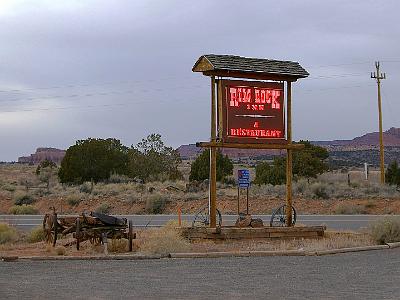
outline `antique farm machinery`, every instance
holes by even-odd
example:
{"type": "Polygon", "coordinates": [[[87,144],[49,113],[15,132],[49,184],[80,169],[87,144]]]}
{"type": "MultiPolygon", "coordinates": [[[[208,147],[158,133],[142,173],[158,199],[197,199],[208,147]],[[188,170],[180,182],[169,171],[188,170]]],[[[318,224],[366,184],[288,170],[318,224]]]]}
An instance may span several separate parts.
{"type": "MultiPolygon", "coordinates": [[[[270,220],[270,227],[287,227],[286,221],[287,205],[281,205],[281,206],[273,210],[270,220]]],[[[192,227],[208,227],[210,223],[209,222],[208,206],[205,206],[197,212],[194,216],[192,223],[192,227]]],[[[297,215],[296,210],[292,205],[291,207],[292,221],[291,226],[295,225],[297,219],[297,215]]],[[[216,211],[217,227],[221,227],[222,223],[222,214],[217,208],[216,211]]],[[[246,214],[239,214],[239,219],[243,219],[246,214]]]]}
{"type": "Polygon", "coordinates": [[[69,234],[72,234],[76,241],[76,246],[78,250],[81,242],[89,240],[93,244],[100,244],[109,239],[119,239],[124,238],[128,239],[129,251],[132,251],[132,239],[136,238],[133,232],[132,221],[128,222],[126,218],[120,218],[104,214],[93,212],[87,213],[85,212],[78,216],[64,216],[58,217],[54,208],[52,208],[53,212],[51,213],[45,214],[43,221],[43,229],[47,243],[51,244],[55,247],[58,235],[65,236],[69,234]]]}

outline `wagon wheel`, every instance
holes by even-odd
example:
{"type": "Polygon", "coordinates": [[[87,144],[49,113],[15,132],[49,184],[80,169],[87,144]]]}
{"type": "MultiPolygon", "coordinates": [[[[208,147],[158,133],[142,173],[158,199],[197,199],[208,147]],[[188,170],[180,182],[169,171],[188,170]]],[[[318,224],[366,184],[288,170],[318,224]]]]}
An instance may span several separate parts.
{"type": "MultiPolygon", "coordinates": [[[[286,226],[286,216],[287,206],[285,205],[283,205],[274,210],[274,211],[271,217],[270,224],[271,227],[281,227],[286,226]]],[[[296,222],[296,211],[294,207],[292,206],[291,205],[292,211],[292,222],[291,226],[294,226],[296,222]]]]}
{"type": "MultiPolygon", "coordinates": [[[[192,222],[192,227],[200,227],[209,226],[210,223],[209,218],[208,210],[208,206],[206,206],[196,213],[192,222]]],[[[219,210],[217,208],[216,213],[216,225],[219,227],[221,227],[222,221],[222,216],[219,210]]]]}
{"type": "Polygon", "coordinates": [[[55,246],[57,238],[57,214],[45,214],[43,221],[43,226],[44,238],[47,243],[53,245],[53,247],[55,246]]]}

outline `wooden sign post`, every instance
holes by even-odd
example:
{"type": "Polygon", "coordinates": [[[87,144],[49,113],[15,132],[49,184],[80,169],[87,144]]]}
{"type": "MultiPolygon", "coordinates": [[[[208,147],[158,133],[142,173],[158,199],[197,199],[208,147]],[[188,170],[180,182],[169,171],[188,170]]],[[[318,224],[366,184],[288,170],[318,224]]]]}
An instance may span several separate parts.
{"type": "Polygon", "coordinates": [[[286,180],[287,189],[286,196],[286,226],[292,226],[292,150],[301,149],[305,146],[298,144],[292,144],[291,93],[291,83],[308,76],[308,72],[300,66],[297,62],[250,58],[227,55],[202,55],[193,66],[192,72],[201,72],[206,76],[211,76],[211,135],[210,142],[199,142],[196,146],[210,148],[209,214],[211,228],[216,228],[216,152],[218,148],[267,149],[287,149],[286,180]],[[284,82],[286,82],[286,115],[285,112],[285,101],[284,82]],[[229,80],[225,78],[253,79],[251,80],[229,80]]]}

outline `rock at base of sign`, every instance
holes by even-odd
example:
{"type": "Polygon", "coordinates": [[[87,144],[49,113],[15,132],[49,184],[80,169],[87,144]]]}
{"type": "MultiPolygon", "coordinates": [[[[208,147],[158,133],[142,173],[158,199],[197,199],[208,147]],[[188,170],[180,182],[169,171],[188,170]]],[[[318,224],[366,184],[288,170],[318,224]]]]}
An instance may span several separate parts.
{"type": "Polygon", "coordinates": [[[252,219],[250,225],[253,228],[259,228],[264,226],[263,223],[262,219],[256,218],[258,219],[252,219]]]}
{"type": "Polygon", "coordinates": [[[235,224],[236,227],[249,227],[252,221],[251,215],[240,215],[235,224]]]}

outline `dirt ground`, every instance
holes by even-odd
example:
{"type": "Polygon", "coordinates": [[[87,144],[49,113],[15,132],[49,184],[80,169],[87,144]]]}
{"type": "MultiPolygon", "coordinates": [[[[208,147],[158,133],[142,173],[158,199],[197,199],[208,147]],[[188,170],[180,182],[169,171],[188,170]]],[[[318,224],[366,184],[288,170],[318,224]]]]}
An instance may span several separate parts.
{"type": "MultiPolygon", "coordinates": [[[[349,207],[353,209],[349,214],[355,213],[376,214],[400,214],[400,199],[381,199],[331,199],[327,200],[315,199],[294,199],[294,205],[299,214],[337,214],[341,207],[349,207]]],[[[42,214],[49,212],[49,207],[54,205],[59,213],[80,213],[84,211],[90,211],[94,210],[102,204],[107,203],[110,207],[110,213],[117,214],[145,214],[146,201],[138,201],[135,203],[128,203],[117,198],[113,197],[95,197],[82,201],[77,206],[69,206],[63,198],[51,196],[49,197],[41,197],[32,205],[42,214]]],[[[176,214],[180,206],[183,214],[190,214],[195,213],[208,204],[208,198],[185,201],[180,199],[167,201],[163,214],[176,214]]],[[[252,214],[270,214],[274,208],[276,208],[285,203],[285,199],[271,198],[253,198],[249,199],[249,209],[252,214]]],[[[219,197],[217,200],[217,208],[224,214],[235,214],[237,210],[237,199],[234,197],[219,197]]],[[[13,204],[13,200],[0,193],[0,210],[7,213],[13,204]]],[[[245,200],[241,199],[240,207],[244,210],[246,206],[245,200]]],[[[343,213],[347,213],[344,209],[343,213]]]]}
{"type": "MultiPolygon", "coordinates": [[[[93,191],[88,193],[86,184],[86,191],[82,190],[85,186],[62,186],[55,177],[48,190],[35,174],[36,166],[32,166],[16,164],[12,165],[0,165],[0,214],[8,214],[19,194],[29,194],[34,200],[33,207],[41,214],[48,212],[50,206],[55,206],[58,213],[75,214],[85,211],[94,211],[103,205],[107,207],[107,213],[116,214],[146,214],[146,202],[154,196],[166,199],[160,212],[167,214],[176,214],[179,207],[185,215],[195,213],[208,204],[208,192],[204,190],[193,192],[183,192],[188,181],[174,182],[154,182],[143,185],[133,183],[107,184],[95,184],[93,191]],[[154,192],[148,192],[151,187],[154,192]]],[[[370,181],[366,183],[361,171],[350,171],[352,187],[347,184],[347,174],[335,172],[329,172],[321,175],[313,182],[309,183],[303,182],[302,189],[309,193],[294,193],[293,202],[298,214],[400,214],[400,189],[377,186],[378,175],[377,171],[371,172],[370,181]],[[327,192],[327,197],[316,197],[316,191],[321,190],[327,192]],[[335,195],[335,191],[342,191],[342,196],[335,195]]],[[[251,214],[269,214],[276,208],[285,203],[285,186],[261,188],[253,185],[250,189],[249,209],[251,214]]],[[[235,214],[237,210],[237,191],[235,187],[222,184],[218,184],[217,191],[217,207],[224,214],[235,214]]],[[[246,206],[244,194],[242,195],[240,205],[243,211],[246,206]]],[[[299,182],[297,189],[302,186],[299,182]]]]}
{"type": "MultiPolygon", "coordinates": [[[[320,250],[373,245],[375,244],[368,234],[364,233],[326,231],[324,238],[310,239],[286,239],[282,240],[278,239],[261,239],[229,240],[217,241],[211,240],[199,240],[191,241],[188,247],[183,250],[175,248],[168,249],[168,246],[164,246],[165,253],[176,252],[195,252],[199,253],[233,251],[273,251],[296,250],[320,250]]],[[[84,256],[100,256],[104,255],[104,245],[92,245],[88,241],[81,243],[80,251],[76,250],[76,246],[71,237],[57,240],[56,248],[43,242],[31,243],[21,242],[12,244],[0,245],[0,256],[16,256],[20,257],[33,256],[73,256],[77,257],[84,256]],[[66,246],[63,245],[70,244],[66,246]]],[[[128,254],[127,250],[127,241],[123,239],[120,245],[118,240],[114,246],[109,241],[109,254],[128,254]]],[[[146,232],[138,232],[138,239],[134,240],[133,253],[140,253],[140,245],[146,238],[146,232]]],[[[161,237],[160,244],[164,242],[161,237]]]]}

